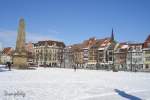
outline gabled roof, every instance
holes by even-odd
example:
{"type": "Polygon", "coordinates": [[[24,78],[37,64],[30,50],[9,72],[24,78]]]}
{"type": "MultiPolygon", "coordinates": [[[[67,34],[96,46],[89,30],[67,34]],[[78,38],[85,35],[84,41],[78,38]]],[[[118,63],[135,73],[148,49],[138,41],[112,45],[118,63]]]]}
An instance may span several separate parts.
{"type": "Polygon", "coordinates": [[[71,46],[72,51],[76,52],[80,52],[83,51],[82,47],[83,49],[83,45],[81,44],[75,44],[71,46]]]}
{"type": "Polygon", "coordinates": [[[65,44],[63,42],[51,40],[46,40],[44,41],[38,41],[38,43],[35,43],[35,47],[37,45],[46,45],[44,44],[52,45],[57,44],[55,45],[60,47],[61,46],[65,47],[65,44]]]}
{"type": "Polygon", "coordinates": [[[145,41],[146,42],[150,42],[150,34],[145,41]]]}
{"type": "Polygon", "coordinates": [[[98,47],[99,48],[104,48],[111,44],[111,38],[103,38],[105,39],[101,39],[97,40],[96,44],[98,47]]]}
{"type": "Polygon", "coordinates": [[[118,45],[116,45],[115,50],[115,51],[120,52],[126,52],[129,48],[130,47],[127,42],[121,42],[123,43],[118,43],[118,45]]]}
{"type": "Polygon", "coordinates": [[[143,48],[148,48],[148,44],[150,43],[150,34],[145,41],[143,45],[143,48]]]}
{"type": "Polygon", "coordinates": [[[129,47],[128,43],[124,42],[123,43],[119,43],[119,44],[118,48],[121,49],[128,49],[129,47]]]}
{"type": "Polygon", "coordinates": [[[96,40],[95,44],[92,45],[91,48],[99,48],[99,50],[103,50],[109,46],[112,42],[111,38],[107,37],[109,38],[105,38],[96,40]]]}
{"type": "Polygon", "coordinates": [[[88,40],[83,41],[82,46],[83,44],[83,48],[90,48],[94,43],[95,45],[96,39],[95,37],[91,37],[93,38],[89,38],[88,40]]]}
{"type": "Polygon", "coordinates": [[[143,43],[128,43],[129,46],[138,46],[143,45],[143,43]]]}
{"type": "Polygon", "coordinates": [[[5,48],[4,48],[2,52],[2,54],[11,55],[13,52],[13,48],[9,47],[5,48]]]}
{"type": "Polygon", "coordinates": [[[131,47],[135,47],[140,46],[143,48],[143,43],[128,43],[129,47],[128,49],[130,50],[134,49],[131,47]]]}

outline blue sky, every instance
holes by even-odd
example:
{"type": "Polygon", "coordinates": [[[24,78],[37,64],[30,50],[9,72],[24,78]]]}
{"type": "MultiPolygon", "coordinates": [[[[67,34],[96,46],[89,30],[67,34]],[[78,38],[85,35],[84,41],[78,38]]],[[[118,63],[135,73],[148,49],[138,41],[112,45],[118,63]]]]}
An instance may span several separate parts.
{"type": "Polygon", "coordinates": [[[0,0],[0,41],[4,47],[9,46],[15,46],[17,32],[18,26],[18,21],[22,16],[25,20],[26,25],[27,41],[31,41],[34,42],[40,40],[46,40],[50,39],[55,40],[64,41],[67,45],[81,42],[82,41],[91,37],[102,38],[111,36],[112,27],[114,30],[115,39],[120,42],[128,41],[132,41],[143,42],[150,33],[150,0],[0,0]]]}

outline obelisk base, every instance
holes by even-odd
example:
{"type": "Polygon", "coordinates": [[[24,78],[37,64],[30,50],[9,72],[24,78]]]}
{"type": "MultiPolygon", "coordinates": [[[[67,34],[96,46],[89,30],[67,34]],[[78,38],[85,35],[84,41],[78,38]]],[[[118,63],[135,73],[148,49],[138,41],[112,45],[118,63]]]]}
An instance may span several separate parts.
{"type": "Polygon", "coordinates": [[[27,63],[27,57],[24,55],[14,55],[13,58],[13,64],[14,68],[21,69],[27,69],[28,68],[27,63]]]}

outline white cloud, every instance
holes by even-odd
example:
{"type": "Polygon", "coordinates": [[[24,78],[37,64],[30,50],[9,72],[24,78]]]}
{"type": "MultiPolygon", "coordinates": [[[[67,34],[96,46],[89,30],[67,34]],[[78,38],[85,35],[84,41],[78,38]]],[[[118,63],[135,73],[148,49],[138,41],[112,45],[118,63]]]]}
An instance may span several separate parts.
{"type": "Polygon", "coordinates": [[[4,30],[1,29],[0,32],[0,41],[3,47],[9,46],[14,47],[15,47],[15,45],[17,33],[16,31],[4,30]]]}
{"type": "MultiPolygon", "coordinates": [[[[15,47],[16,43],[17,33],[17,31],[8,30],[4,30],[0,29],[0,42],[1,42],[3,47],[12,46],[10,47],[15,47]]],[[[43,40],[56,40],[60,41],[60,39],[58,39],[51,35],[58,34],[57,32],[52,32],[55,34],[44,34],[36,33],[26,32],[26,42],[35,42],[43,40]]]]}

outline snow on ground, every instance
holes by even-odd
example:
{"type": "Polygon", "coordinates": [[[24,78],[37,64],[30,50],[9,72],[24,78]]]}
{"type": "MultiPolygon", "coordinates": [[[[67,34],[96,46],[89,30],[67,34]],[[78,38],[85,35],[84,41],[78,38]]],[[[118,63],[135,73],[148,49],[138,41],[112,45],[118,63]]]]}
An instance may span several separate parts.
{"type": "Polygon", "coordinates": [[[0,100],[150,100],[150,73],[146,73],[116,72],[107,71],[93,70],[88,70],[78,69],[75,73],[73,69],[51,68],[39,68],[35,70],[17,70],[13,69],[12,71],[8,71],[4,68],[0,68],[0,100]]]}

